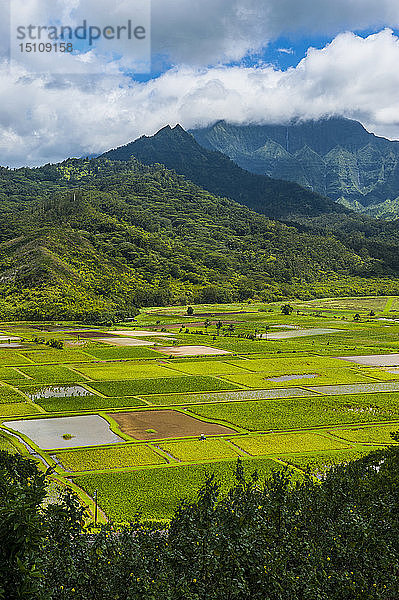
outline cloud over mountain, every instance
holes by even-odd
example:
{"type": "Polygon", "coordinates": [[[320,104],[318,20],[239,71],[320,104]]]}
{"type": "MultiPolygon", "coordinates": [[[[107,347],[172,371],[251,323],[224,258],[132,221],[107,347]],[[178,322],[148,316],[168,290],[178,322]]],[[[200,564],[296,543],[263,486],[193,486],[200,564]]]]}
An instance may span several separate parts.
{"type": "Polygon", "coordinates": [[[306,119],[332,115],[340,115],[358,119],[369,129],[381,135],[399,139],[399,69],[399,38],[387,29],[364,38],[349,32],[340,34],[323,49],[309,49],[307,55],[296,67],[283,72],[266,63],[251,67],[229,66],[204,67],[176,66],[159,77],[143,83],[135,82],[121,72],[116,76],[91,79],[52,80],[48,77],[33,77],[22,68],[10,72],[6,63],[0,69],[0,163],[12,165],[35,164],[62,159],[66,156],[98,152],[127,142],[143,134],[152,134],[167,123],[173,125],[179,121],[185,128],[208,124],[221,118],[238,123],[253,122],[284,122],[294,117],[306,119]]]}

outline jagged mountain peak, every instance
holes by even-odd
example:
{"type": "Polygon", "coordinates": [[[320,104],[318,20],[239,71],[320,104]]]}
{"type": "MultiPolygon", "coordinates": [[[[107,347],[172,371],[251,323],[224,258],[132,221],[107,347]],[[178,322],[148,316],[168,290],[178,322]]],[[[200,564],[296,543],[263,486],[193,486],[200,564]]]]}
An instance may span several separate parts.
{"type": "MultiPolygon", "coordinates": [[[[141,162],[149,165],[160,163],[182,175],[213,194],[230,198],[272,218],[285,218],[291,215],[305,214],[313,216],[321,214],[347,211],[325,198],[310,191],[311,185],[306,189],[294,183],[272,179],[264,175],[253,174],[241,168],[224,154],[216,150],[210,150],[199,144],[193,135],[178,125],[172,128],[168,126],[162,129],[153,136],[140,138],[126,146],[107,152],[104,156],[112,160],[128,161],[133,156],[141,162]]],[[[264,157],[282,156],[288,165],[296,160],[279,143],[268,138],[259,152],[259,159],[261,163],[264,157]]],[[[302,181],[306,186],[306,177],[303,173],[302,181]]]]}
{"type": "MultiPolygon", "coordinates": [[[[190,131],[196,139],[205,149],[222,151],[244,169],[252,172],[299,183],[333,200],[367,213],[369,206],[382,203],[399,197],[399,180],[396,174],[399,168],[399,141],[392,141],[369,132],[361,123],[356,120],[335,116],[316,120],[295,120],[288,124],[255,124],[240,125],[218,122],[208,127],[190,131]],[[273,143],[278,145],[286,151],[273,152],[273,143]],[[287,153],[292,157],[287,163],[287,153]]],[[[392,217],[398,217],[399,213],[392,213],[392,217]]]]}

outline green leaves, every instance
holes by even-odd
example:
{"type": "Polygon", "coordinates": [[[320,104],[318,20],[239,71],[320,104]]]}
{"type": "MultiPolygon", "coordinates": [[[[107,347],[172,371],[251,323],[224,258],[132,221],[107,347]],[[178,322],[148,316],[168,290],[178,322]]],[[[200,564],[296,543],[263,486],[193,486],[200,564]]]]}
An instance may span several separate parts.
{"type": "MultiPolygon", "coordinates": [[[[396,230],[386,230],[382,241],[381,226],[374,223],[360,224],[345,215],[345,224],[333,225],[344,229],[334,236],[329,233],[329,223],[303,224],[297,225],[298,229],[275,222],[232,201],[214,196],[161,165],[145,166],[132,159],[129,163],[99,159],[68,160],[60,165],[14,171],[0,170],[0,193],[13,197],[20,212],[15,220],[10,217],[8,202],[2,204],[3,218],[0,230],[0,251],[1,295],[8,299],[0,301],[0,314],[27,319],[81,319],[98,324],[112,323],[117,319],[136,315],[138,306],[243,300],[258,294],[265,300],[277,300],[298,295],[305,298],[331,294],[333,289],[359,292],[359,285],[374,290],[377,285],[395,289],[395,282],[360,280],[359,275],[387,275],[385,261],[395,267],[396,230]],[[361,247],[367,245],[368,251],[357,254],[356,236],[360,227],[361,247]]],[[[286,202],[301,205],[305,196],[312,201],[320,198],[296,186],[295,196],[282,198],[280,186],[290,190],[293,185],[275,181],[268,193],[268,201],[285,210],[286,202]]],[[[225,159],[218,177],[229,185],[224,193],[233,196],[238,181],[225,179],[224,167],[238,169],[240,179],[246,173],[225,159]]],[[[260,195],[257,209],[264,210],[264,193],[255,186],[247,193],[260,195]]],[[[202,174],[204,186],[209,180],[206,169],[202,174]]],[[[237,200],[246,202],[242,194],[237,200]]]]}
{"type": "Polygon", "coordinates": [[[40,551],[43,533],[43,529],[40,516],[40,505],[46,495],[44,475],[39,471],[33,461],[27,460],[18,455],[12,455],[0,450],[0,598],[6,600],[22,599],[31,600],[40,600],[44,597],[41,592],[40,580],[43,575],[43,558],[40,551]]]}
{"type": "Polygon", "coordinates": [[[117,531],[111,523],[101,527],[85,526],[85,510],[68,489],[61,503],[42,511],[39,506],[44,493],[44,478],[30,461],[0,453],[0,517],[1,553],[0,596],[1,600],[113,600],[305,600],[389,600],[397,597],[399,588],[399,542],[398,493],[399,449],[393,448],[371,454],[360,460],[331,470],[321,484],[308,477],[293,483],[287,470],[276,471],[266,480],[246,474],[243,463],[237,462],[233,483],[226,493],[214,475],[207,476],[194,500],[181,502],[169,526],[145,525],[139,518],[117,531]]]}

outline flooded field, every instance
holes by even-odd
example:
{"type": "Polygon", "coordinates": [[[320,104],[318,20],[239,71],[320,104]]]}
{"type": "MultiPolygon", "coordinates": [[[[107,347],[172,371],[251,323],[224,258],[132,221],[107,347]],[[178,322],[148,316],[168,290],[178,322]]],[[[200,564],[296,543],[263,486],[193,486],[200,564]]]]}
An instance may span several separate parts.
{"type": "Polygon", "coordinates": [[[71,386],[47,386],[37,390],[33,392],[25,392],[32,400],[38,400],[44,398],[62,398],[78,396],[85,396],[92,395],[92,392],[90,392],[83,387],[78,385],[71,386]]]}
{"type": "Polygon", "coordinates": [[[292,387],[290,388],[282,388],[254,390],[247,390],[228,392],[212,392],[193,394],[174,394],[167,397],[163,396],[143,396],[143,398],[150,399],[152,403],[161,405],[162,403],[175,404],[194,404],[220,402],[231,402],[251,400],[274,399],[296,397],[314,396],[317,394],[307,389],[292,387]]]}
{"type": "Polygon", "coordinates": [[[317,374],[296,374],[294,375],[284,375],[277,377],[270,377],[264,380],[274,382],[281,382],[294,380],[301,379],[312,379],[320,376],[317,374]]]}
{"type": "Polygon", "coordinates": [[[330,329],[314,328],[309,329],[294,329],[287,331],[278,332],[270,334],[264,334],[261,336],[270,340],[278,340],[299,337],[315,336],[320,335],[338,333],[343,330],[337,329],[330,329]]]}
{"type": "Polygon", "coordinates": [[[367,384],[332,385],[318,386],[312,386],[310,389],[317,392],[330,395],[353,394],[380,392],[399,391],[399,381],[394,381],[392,382],[378,382],[367,384]]]}
{"type": "Polygon", "coordinates": [[[96,415],[52,418],[32,419],[4,422],[3,425],[19,433],[25,434],[29,438],[42,449],[56,449],[100,445],[113,444],[124,441],[124,440],[112,432],[107,421],[101,417],[96,415]]]}
{"type": "Polygon", "coordinates": [[[374,355],[354,356],[342,356],[337,358],[347,361],[366,366],[399,366],[399,353],[394,353],[390,354],[378,354],[374,355]]]}
{"type": "Polygon", "coordinates": [[[230,352],[228,351],[206,346],[199,346],[180,346],[158,347],[157,351],[167,354],[175,356],[183,357],[187,356],[208,355],[221,355],[230,354],[230,352]]]}
{"type": "Polygon", "coordinates": [[[205,422],[193,417],[174,410],[162,410],[146,411],[136,411],[121,413],[114,413],[109,415],[119,424],[122,431],[136,439],[145,440],[164,438],[170,438],[199,435],[203,434],[208,435],[218,435],[232,433],[236,433],[233,429],[214,423],[205,422]]]}

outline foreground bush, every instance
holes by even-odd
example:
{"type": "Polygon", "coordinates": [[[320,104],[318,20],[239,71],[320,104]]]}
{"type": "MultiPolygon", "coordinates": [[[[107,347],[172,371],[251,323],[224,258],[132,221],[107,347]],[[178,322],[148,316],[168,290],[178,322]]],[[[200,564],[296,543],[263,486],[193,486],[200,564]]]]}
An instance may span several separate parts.
{"type": "MultiPolygon", "coordinates": [[[[84,528],[83,511],[72,494],[66,493],[63,504],[42,511],[38,508],[43,494],[36,492],[33,500],[26,492],[32,485],[32,464],[24,473],[23,459],[12,457],[0,461],[6,480],[12,485],[12,472],[20,483],[13,496],[23,495],[17,512],[8,501],[7,483],[1,487],[2,516],[1,541],[5,544],[7,560],[0,576],[0,598],[21,598],[61,600],[76,598],[83,600],[362,600],[374,599],[393,600],[399,597],[399,449],[375,452],[360,460],[331,470],[321,483],[308,476],[298,482],[291,481],[287,472],[277,472],[267,481],[246,480],[238,462],[235,484],[225,496],[220,496],[218,483],[210,477],[200,489],[197,502],[190,504],[182,502],[168,529],[160,530],[145,525],[139,520],[116,531],[110,524],[96,531],[84,528]],[[4,526],[11,518],[16,523],[15,538],[9,526],[3,531],[4,526]],[[32,525],[22,532],[18,522],[27,524],[26,510],[32,525]],[[32,514],[32,501],[36,503],[36,514],[32,514]]],[[[42,476],[36,475],[35,486],[44,485],[42,476]]]]}

